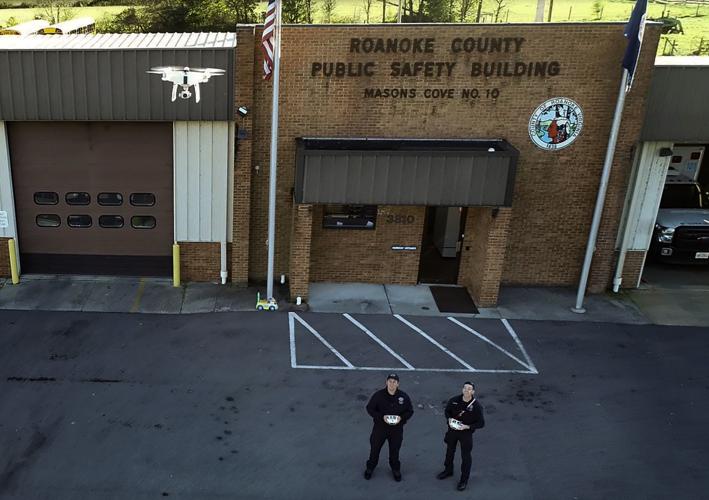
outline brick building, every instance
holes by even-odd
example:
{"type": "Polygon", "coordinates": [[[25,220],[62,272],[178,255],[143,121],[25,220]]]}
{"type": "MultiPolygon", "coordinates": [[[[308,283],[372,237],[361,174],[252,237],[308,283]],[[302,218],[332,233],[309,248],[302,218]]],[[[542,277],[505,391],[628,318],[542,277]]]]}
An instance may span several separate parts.
{"type": "MultiPolygon", "coordinates": [[[[459,284],[467,287],[478,306],[494,305],[501,284],[573,286],[578,283],[621,75],[620,63],[626,44],[621,23],[514,24],[510,25],[365,25],[287,26],[283,28],[280,95],[275,275],[286,274],[292,295],[307,299],[309,283],[321,281],[412,284],[421,282],[459,284]]],[[[145,87],[162,95],[147,103],[156,115],[148,117],[117,111],[131,104],[96,90],[99,103],[113,99],[110,117],[103,113],[21,116],[7,104],[21,97],[17,86],[0,98],[0,118],[4,126],[0,178],[18,179],[13,146],[40,129],[35,125],[23,136],[23,124],[71,122],[92,130],[96,125],[137,127],[141,120],[155,120],[156,131],[142,132],[146,148],[172,167],[174,201],[166,220],[173,218],[173,228],[160,240],[156,257],[168,256],[171,242],[180,244],[182,274],[187,280],[263,281],[266,275],[269,160],[272,82],[262,80],[261,26],[237,26],[235,37],[202,50],[225,51],[231,62],[203,53],[199,60],[189,42],[166,48],[160,58],[131,59],[129,43],[121,61],[142,74],[153,61],[177,66],[215,65],[231,72],[202,104],[170,101],[168,88],[156,78],[145,87]],[[156,153],[161,124],[170,125],[162,153],[156,153]],[[250,111],[244,117],[233,111],[241,105],[250,111]]],[[[660,27],[649,23],[633,88],[628,95],[588,289],[594,293],[609,287],[616,258],[615,246],[636,145],[639,141],[660,27]]],[[[11,226],[0,230],[0,238],[18,238],[23,263],[23,225],[38,224],[37,214],[20,223],[21,204],[9,189],[0,192],[0,209],[10,213],[11,226]]],[[[29,183],[26,190],[52,202],[51,193],[64,197],[62,189],[29,183]]],[[[151,261],[123,261],[127,274],[150,274],[151,261]]],[[[7,244],[0,245],[0,275],[8,275],[7,244]]],[[[12,56],[21,49],[0,42],[0,51],[12,56]]],[[[629,255],[627,270],[635,276],[640,272],[629,255]]],[[[50,93],[45,104],[49,106],[61,98],[50,93]]],[[[55,272],[73,272],[71,261],[55,272]]],[[[64,94],[78,93],[77,87],[64,86],[64,94]]],[[[53,219],[45,217],[41,221],[50,231],[53,219]]],[[[127,132],[124,147],[136,138],[127,132]]],[[[220,82],[216,76],[202,90],[220,82]]]]}
{"type": "MultiPolygon", "coordinates": [[[[573,286],[578,283],[620,80],[620,62],[625,48],[622,24],[585,24],[361,26],[288,26],[283,29],[279,131],[276,272],[288,275],[292,294],[307,297],[308,282],[330,281],[414,284],[420,281],[457,283],[467,287],[478,305],[495,304],[500,284],[573,286]],[[346,212],[341,205],[366,202],[367,196],[356,183],[358,169],[343,167],[339,190],[334,179],[322,177],[317,189],[328,183],[331,193],[319,193],[327,203],[307,202],[307,188],[295,175],[313,175],[308,163],[297,165],[298,138],[371,138],[439,140],[443,147],[451,139],[503,140],[518,151],[515,172],[503,180],[512,183],[511,200],[470,200],[461,226],[457,269],[441,273],[423,268],[432,225],[445,219],[447,206],[437,193],[425,193],[415,205],[394,196],[401,185],[390,187],[376,205],[374,228],[338,229],[328,225],[326,211],[346,212]],[[583,111],[583,128],[573,144],[562,149],[543,149],[534,144],[528,131],[531,116],[539,105],[555,96],[573,99],[583,111]]],[[[263,82],[258,27],[238,27],[236,102],[251,107],[253,112],[237,126],[245,132],[238,142],[237,163],[246,162],[251,170],[251,198],[235,204],[236,215],[249,202],[250,230],[249,277],[262,280],[266,273],[266,240],[271,83],[263,82]]],[[[615,256],[614,246],[632,161],[632,149],[638,140],[660,27],[649,24],[633,90],[628,96],[588,289],[598,292],[609,286],[615,256]]],[[[435,170],[414,171],[431,158],[421,151],[410,176],[434,175],[435,170]]],[[[376,167],[394,170],[395,156],[376,167]]],[[[349,215],[363,219],[356,207],[349,215]]],[[[466,168],[482,168],[472,160],[466,168]]]]}

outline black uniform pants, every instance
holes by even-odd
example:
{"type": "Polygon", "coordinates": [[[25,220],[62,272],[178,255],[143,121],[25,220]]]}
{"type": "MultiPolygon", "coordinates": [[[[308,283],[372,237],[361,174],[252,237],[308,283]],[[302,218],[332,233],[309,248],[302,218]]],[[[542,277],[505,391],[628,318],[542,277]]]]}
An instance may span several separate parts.
{"type": "Polygon", "coordinates": [[[403,427],[399,426],[384,428],[375,425],[370,436],[370,453],[369,458],[366,464],[367,469],[372,470],[377,466],[381,449],[386,440],[389,444],[389,463],[392,471],[400,471],[399,451],[403,440],[403,427]]]}
{"type": "Polygon", "coordinates": [[[461,481],[467,481],[471,472],[472,459],[471,455],[473,444],[472,433],[460,431],[447,431],[444,441],[447,445],[446,457],[444,464],[446,470],[452,472],[453,470],[453,463],[456,450],[457,444],[460,443],[462,459],[461,474],[461,481]]]}

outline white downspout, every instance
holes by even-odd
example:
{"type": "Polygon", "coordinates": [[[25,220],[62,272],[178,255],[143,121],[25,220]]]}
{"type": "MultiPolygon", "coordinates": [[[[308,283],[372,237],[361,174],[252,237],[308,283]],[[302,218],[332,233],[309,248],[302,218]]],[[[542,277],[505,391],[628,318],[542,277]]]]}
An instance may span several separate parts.
{"type": "Polygon", "coordinates": [[[227,157],[225,177],[225,191],[226,189],[224,211],[225,209],[225,223],[223,228],[224,232],[220,244],[221,270],[220,269],[221,284],[224,285],[227,283],[228,274],[227,259],[227,245],[229,234],[230,217],[229,212],[230,203],[229,199],[230,191],[230,170],[233,166],[234,157],[232,148],[234,127],[231,122],[227,122],[227,157]]]}

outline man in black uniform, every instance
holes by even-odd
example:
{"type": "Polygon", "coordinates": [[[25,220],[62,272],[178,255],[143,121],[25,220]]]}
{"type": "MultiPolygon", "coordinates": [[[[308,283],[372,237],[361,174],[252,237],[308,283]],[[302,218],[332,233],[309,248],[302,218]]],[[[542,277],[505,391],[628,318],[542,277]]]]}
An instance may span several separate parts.
{"type": "Polygon", "coordinates": [[[399,452],[403,439],[403,427],[414,413],[411,401],[407,394],[399,390],[399,378],[397,374],[391,372],[386,378],[386,387],[374,393],[365,408],[373,420],[373,427],[370,437],[370,453],[364,474],[365,479],[369,480],[378,463],[380,451],[385,441],[389,441],[389,463],[395,480],[400,482],[402,478],[400,470],[399,452]]]}
{"type": "Polygon", "coordinates": [[[444,479],[453,475],[453,461],[458,441],[460,443],[462,459],[461,476],[457,488],[460,492],[466,489],[470,473],[472,460],[471,455],[473,444],[473,431],[485,426],[482,404],[474,397],[475,387],[472,382],[465,382],[462,391],[462,395],[455,396],[448,401],[445,411],[448,427],[444,440],[447,445],[447,450],[444,464],[445,469],[437,475],[438,479],[444,479]]]}

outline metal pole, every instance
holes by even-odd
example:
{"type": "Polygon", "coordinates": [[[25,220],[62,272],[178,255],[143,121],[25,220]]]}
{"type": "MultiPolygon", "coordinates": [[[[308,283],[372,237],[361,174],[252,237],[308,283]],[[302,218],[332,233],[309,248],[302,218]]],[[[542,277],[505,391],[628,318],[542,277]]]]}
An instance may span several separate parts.
{"type": "Polygon", "coordinates": [[[545,0],[537,0],[537,6],[535,18],[535,22],[544,22],[544,20],[545,0]]]}
{"type": "Polygon", "coordinates": [[[267,299],[273,298],[274,264],[275,236],[277,164],[278,122],[279,82],[281,34],[281,22],[282,2],[278,0],[275,24],[274,69],[272,77],[273,83],[271,134],[269,192],[268,227],[268,255],[267,278],[267,299]]]}
{"type": "MultiPolygon", "coordinates": [[[[402,0],[399,0],[398,5],[398,9],[397,22],[400,23],[401,23],[402,15],[402,0]]],[[[701,44],[700,45],[701,47],[701,44]]]]}
{"type": "Polygon", "coordinates": [[[584,313],[583,302],[587,283],[601,218],[617,140],[626,93],[626,87],[629,75],[627,69],[624,68],[621,80],[619,94],[617,100],[608,144],[597,198],[586,250],[582,271],[577,294],[576,305],[571,310],[577,313],[584,313]]]}

